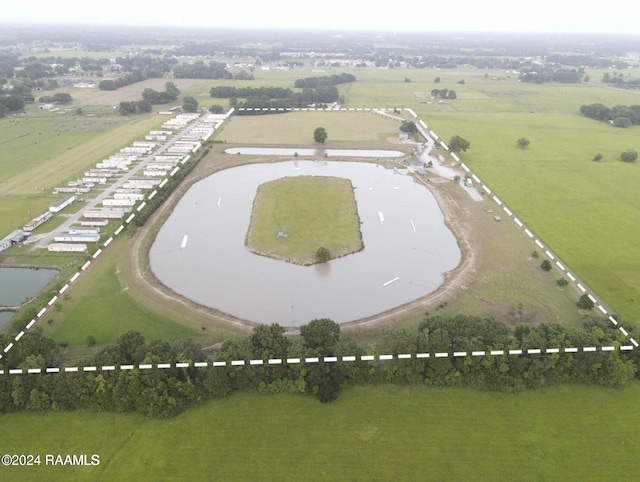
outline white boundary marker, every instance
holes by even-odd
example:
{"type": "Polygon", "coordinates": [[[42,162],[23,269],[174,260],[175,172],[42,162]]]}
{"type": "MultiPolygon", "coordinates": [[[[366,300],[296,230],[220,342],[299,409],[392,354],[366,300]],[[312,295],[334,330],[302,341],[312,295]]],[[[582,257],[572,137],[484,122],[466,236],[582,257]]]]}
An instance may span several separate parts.
{"type": "MultiPolygon", "coordinates": [[[[260,359],[221,361],[212,361],[146,364],[131,365],[133,364],[94,366],[75,366],[0,370],[0,375],[14,375],[80,372],[93,372],[100,371],[165,369],[196,368],[217,368],[272,365],[289,365],[343,362],[348,363],[361,361],[366,362],[442,358],[473,358],[503,356],[529,356],[547,354],[586,353],[629,351],[635,348],[631,345],[608,345],[604,346],[573,347],[538,349],[522,349],[479,351],[412,353],[349,356],[338,357],[334,356],[294,358],[264,360],[260,359]]],[[[5,353],[12,348],[13,342],[5,349],[5,353]]]]}
{"type": "MultiPolygon", "coordinates": [[[[586,289],[564,265],[557,259],[556,264],[581,292],[585,293],[603,315],[608,316],[609,321],[633,344],[618,346],[600,346],[600,351],[607,352],[632,350],[639,347],[639,343],[627,333],[591,293],[587,293],[586,289]]],[[[525,234],[542,250],[546,247],[494,194],[493,199],[525,234]]],[[[22,338],[26,330],[30,330],[35,324],[59,298],[56,294],[38,313],[14,339],[15,343],[22,338]]],[[[280,108],[279,111],[312,111],[316,110],[336,112],[345,111],[356,111],[395,110],[395,108],[362,108],[316,109],[306,108],[284,109],[280,108]]],[[[559,353],[596,352],[598,347],[547,348],[544,352],[548,354],[559,353]]],[[[456,352],[452,354],[445,352],[434,353],[435,358],[488,356],[486,351],[474,351],[470,352],[456,352]]],[[[133,365],[120,365],[122,366],[82,367],[82,371],[109,370],[129,370],[137,368],[133,365]]],[[[91,264],[89,259],[59,292],[61,294],[68,289],[91,264]]],[[[542,349],[530,349],[526,350],[508,350],[508,355],[515,356],[541,354],[542,349]]],[[[45,368],[43,373],[77,372],[81,367],[45,368]]],[[[464,171],[471,173],[471,178],[491,196],[492,192],[463,162],[464,171]]],[[[213,361],[215,362],[195,362],[193,366],[197,368],[210,366],[217,367],[227,366],[226,362],[213,361]]],[[[149,369],[154,368],[165,369],[173,366],[168,363],[160,363],[154,366],[150,364],[138,365],[137,369],[149,369]]],[[[127,224],[136,216],[133,212],[115,232],[114,236],[119,235],[127,224]]],[[[498,356],[505,355],[505,350],[489,350],[489,356],[498,356]]],[[[357,362],[357,356],[342,356],[342,362],[357,362]]],[[[245,360],[230,361],[230,366],[245,366],[245,360]]],[[[416,353],[415,359],[430,358],[431,353],[416,353]]],[[[290,364],[301,363],[301,358],[288,358],[285,363],[290,364]]],[[[7,374],[24,374],[24,369],[9,369],[7,374]]],[[[362,355],[360,361],[374,361],[374,355],[362,355]]],[[[443,146],[447,147],[431,129],[428,133],[443,146]]],[[[395,355],[379,355],[378,360],[392,360],[395,355]]],[[[169,176],[174,176],[187,159],[175,167],[169,176]]],[[[249,360],[250,365],[264,365],[264,360],[249,360]]],[[[306,358],[304,363],[318,363],[320,358],[306,358]]],[[[176,363],[175,368],[185,368],[192,366],[188,363],[176,363]]],[[[12,341],[4,349],[2,353],[6,354],[15,345],[12,341]]],[[[548,248],[544,254],[552,260],[555,260],[555,256],[548,248]]],[[[101,247],[91,256],[94,260],[104,251],[101,247]]],[[[414,354],[397,355],[397,359],[410,359],[414,354]]],[[[282,364],[284,360],[270,359],[267,364],[282,364]]],[[[166,176],[157,188],[162,189],[169,180],[166,176]]],[[[336,357],[324,357],[322,361],[329,362],[337,361],[336,357]]],[[[42,373],[44,369],[29,369],[27,373],[42,373]]],[[[416,114],[412,109],[403,108],[408,112],[416,119],[416,114]]],[[[150,200],[158,193],[155,189],[146,199],[150,200]]],[[[137,209],[138,212],[147,204],[144,199],[137,209]]],[[[105,250],[114,238],[110,238],[103,246],[105,250]]],[[[386,283],[385,286],[397,280],[397,278],[386,283]]],[[[459,157],[451,153],[456,160],[460,161],[459,157]]],[[[422,120],[417,120],[420,124],[426,126],[422,120]]],[[[274,111],[277,109],[254,109],[274,111]]],[[[0,375],[5,374],[5,370],[0,370],[0,375]]],[[[242,108],[238,110],[255,110],[242,108]]],[[[0,352],[0,360],[4,356],[0,352]]],[[[383,223],[382,213],[379,214],[383,223]]]]}

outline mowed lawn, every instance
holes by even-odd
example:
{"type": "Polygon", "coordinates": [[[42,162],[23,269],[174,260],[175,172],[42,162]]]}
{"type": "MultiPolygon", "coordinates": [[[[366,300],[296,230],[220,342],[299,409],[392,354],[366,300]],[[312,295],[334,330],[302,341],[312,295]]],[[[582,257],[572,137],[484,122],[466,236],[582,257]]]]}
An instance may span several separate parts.
{"type": "Polygon", "coordinates": [[[1,467],[3,475],[9,480],[100,480],[526,480],[632,480],[640,467],[640,437],[633,413],[640,393],[640,383],[636,382],[622,390],[567,385],[516,394],[507,394],[458,389],[435,389],[423,387],[371,386],[345,390],[334,404],[321,404],[310,396],[241,394],[206,403],[170,420],[146,419],[140,416],[81,412],[37,414],[26,413],[2,415],[3,453],[43,454],[99,454],[100,466],[88,467],[1,467]]]}
{"type": "Polygon", "coordinates": [[[247,247],[254,252],[299,264],[313,264],[316,250],[320,247],[325,247],[330,251],[332,258],[359,251],[363,248],[358,212],[352,185],[348,179],[316,176],[299,176],[275,180],[259,186],[253,206],[251,221],[247,237],[247,247]]]}
{"type": "Polygon", "coordinates": [[[41,321],[45,335],[52,337],[55,342],[68,342],[70,346],[86,345],[88,336],[93,336],[98,346],[115,342],[118,336],[129,330],[139,331],[147,341],[160,339],[167,340],[176,337],[189,337],[199,335],[196,330],[164,316],[140,303],[130,295],[128,286],[121,284],[119,277],[120,265],[127,247],[126,239],[118,239],[110,250],[106,251],[98,262],[94,263],[82,276],[68,293],[69,298],[63,298],[56,304],[61,309],[54,309],[47,314],[47,319],[53,319],[51,326],[41,321]]]}
{"type": "Polygon", "coordinates": [[[471,141],[471,149],[462,155],[463,159],[494,192],[578,275],[617,312],[630,321],[640,318],[640,259],[634,248],[640,235],[640,196],[637,187],[640,183],[640,163],[622,163],[618,159],[620,152],[630,148],[640,149],[640,127],[617,129],[578,115],[496,114],[440,114],[428,116],[430,127],[445,140],[457,133],[471,141]],[[532,143],[525,149],[518,148],[515,141],[520,137],[527,137],[532,143]],[[598,152],[604,156],[603,161],[594,163],[593,158],[598,152]]]}
{"type": "MultiPolygon", "coordinates": [[[[314,144],[319,148],[342,147],[352,145],[356,142],[377,142],[391,136],[397,136],[400,126],[399,122],[367,112],[309,111],[311,112],[292,112],[266,116],[236,116],[224,129],[218,136],[218,139],[230,143],[258,144],[263,145],[314,145],[313,136],[314,130],[318,127],[325,127],[328,137],[325,144],[314,144]]],[[[389,148],[396,148],[392,144],[388,143],[389,148]]]]}

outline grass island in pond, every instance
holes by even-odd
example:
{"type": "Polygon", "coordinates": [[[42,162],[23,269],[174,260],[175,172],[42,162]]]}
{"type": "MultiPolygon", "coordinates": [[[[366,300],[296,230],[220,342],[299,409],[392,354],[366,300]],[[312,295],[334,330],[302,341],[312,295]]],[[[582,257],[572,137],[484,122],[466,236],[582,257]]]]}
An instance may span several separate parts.
{"type": "Polygon", "coordinates": [[[298,176],[282,178],[262,184],[258,189],[253,205],[251,220],[246,239],[247,248],[254,253],[301,265],[311,265],[316,263],[316,253],[319,247],[325,247],[331,254],[331,258],[341,257],[363,250],[363,245],[357,206],[351,181],[344,178],[316,176],[298,176]]]}

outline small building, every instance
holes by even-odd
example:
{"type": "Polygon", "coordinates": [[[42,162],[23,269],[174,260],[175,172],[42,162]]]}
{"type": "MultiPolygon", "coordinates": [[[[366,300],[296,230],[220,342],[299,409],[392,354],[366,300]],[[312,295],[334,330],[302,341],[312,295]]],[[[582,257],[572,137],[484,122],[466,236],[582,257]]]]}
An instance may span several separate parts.
{"type": "Polygon", "coordinates": [[[15,230],[1,240],[0,241],[0,252],[5,250],[12,246],[21,245],[30,237],[30,234],[22,230],[17,229],[19,230],[15,230]]]}
{"type": "Polygon", "coordinates": [[[56,213],[62,210],[66,207],[70,205],[77,199],[77,195],[70,195],[72,196],[68,196],[61,200],[54,203],[49,206],[49,211],[53,213],[56,213]]]}
{"type": "Polygon", "coordinates": [[[27,232],[31,232],[46,221],[51,218],[53,214],[49,211],[47,211],[37,216],[23,226],[23,230],[27,232]]]}
{"type": "Polygon", "coordinates": [[[89,220],[84,220],[80,221],[80,225],[82,226],[91,227],[104,227],[108,225],[109,221],[108,219],[87,219],[89,220]]]}
{"type": "Polygon", "coordinates": [[[77,243],[72,244],[70,243],[53,243],[47,246],[49,252],[87,252],[87,244],[77,243]]]}
{"type": "Polygon", "coordinates": [[[55,242],[68,243],[77,243],[98,242],[101,236],[97,234],[78,234],[64,233],[53,237],[55,242]]]}

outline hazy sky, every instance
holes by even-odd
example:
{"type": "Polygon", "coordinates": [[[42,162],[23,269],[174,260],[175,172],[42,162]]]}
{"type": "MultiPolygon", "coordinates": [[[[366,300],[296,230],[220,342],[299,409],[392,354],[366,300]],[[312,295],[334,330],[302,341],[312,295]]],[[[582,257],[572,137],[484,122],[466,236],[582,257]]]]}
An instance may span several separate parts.
{"type": "Polygon", "coordinates": [[[179,0],[174,2],[142,0],[109,0],[102,2],[94,0],[0,0],[0,22],[45,23],[126,24],[286,28],[407,30],[484,31],[516,32],[521,31],[556,31],[602,33],[639,33],[639,19],[633,3],[627,0],[610,0],[603,2],[593,2],[570,0],[538,0],[525,2],[516,0],[407,0],[396,2],[350,0],[259,0],[232,1],[218,0],[179,0]]]}

